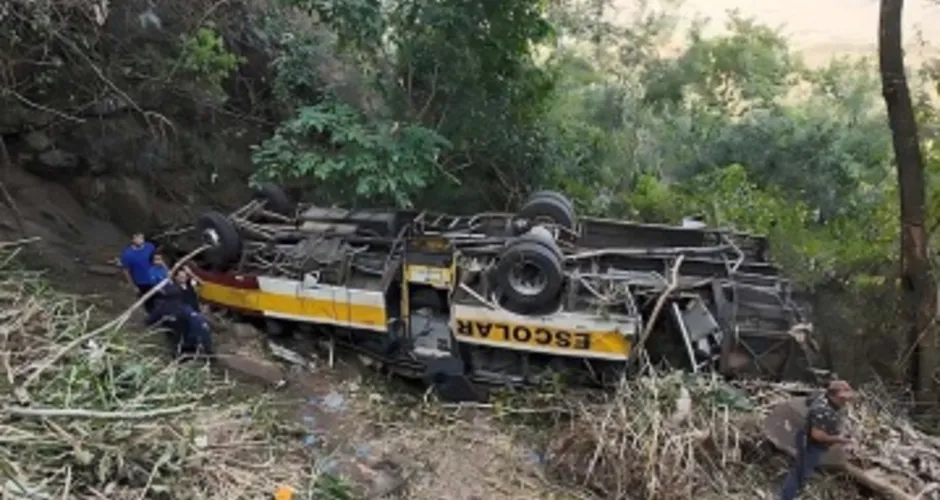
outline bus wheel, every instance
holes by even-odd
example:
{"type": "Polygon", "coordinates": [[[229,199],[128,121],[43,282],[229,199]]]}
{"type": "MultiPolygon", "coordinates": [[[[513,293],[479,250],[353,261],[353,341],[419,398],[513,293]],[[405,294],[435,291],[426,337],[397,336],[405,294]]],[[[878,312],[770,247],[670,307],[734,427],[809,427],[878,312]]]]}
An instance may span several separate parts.
{"type": "Polygon", "coordinates": [[[225,215],[218,212],[213,211],[202,214],[197,221],[196,227],[204,245],[210,246],[205,252],[207,260],[217,270],[227,270],[229,266],[240,258],[242,249],[241,237],[235,224],[225,215]]]}
{"type": "Polygon", "coordinates": [[[508,302],[527,308],[548,305],[556,300],[563,286],[564,278],[562,260],[558,252],[542,242],[521,238],[510,243],[503,252],[494,270],[497,289],[508,302]]]}
{"type": "Polygon", "coordinates": [[[284,190],[277,185],[272,183],[266,183],[259,186],[255,191],[255,199],[260,200],[265,202],[265,209],[271,212],[290,217],[295,216],[296,204],[292,202],[284,190]]]}
{"type": "Polygon", "coordinates": [[[541,191],[531,195],[518,213],[518,218],[528,220],[533,225],[546,220],[571,230],[575,229],[577,222],[572,202],[562,194],[551,191],[541,191]]]}

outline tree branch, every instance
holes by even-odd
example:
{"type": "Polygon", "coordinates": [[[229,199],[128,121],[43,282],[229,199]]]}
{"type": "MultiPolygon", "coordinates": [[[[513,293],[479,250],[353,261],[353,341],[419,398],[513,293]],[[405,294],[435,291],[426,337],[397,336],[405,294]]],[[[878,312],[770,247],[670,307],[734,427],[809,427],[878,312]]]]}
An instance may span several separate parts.
{"type": "Polygon", "coordinates": [[[5,407],[3,411],[13,416],[47,418],[93,419],[102,420],[143,420],[187,412],[195,408],[195,404],[188,404],[179,406],[134,412],[124,411],[113,411],[115,412],[82,409],[36,408],[13,406],[5,407]]]}

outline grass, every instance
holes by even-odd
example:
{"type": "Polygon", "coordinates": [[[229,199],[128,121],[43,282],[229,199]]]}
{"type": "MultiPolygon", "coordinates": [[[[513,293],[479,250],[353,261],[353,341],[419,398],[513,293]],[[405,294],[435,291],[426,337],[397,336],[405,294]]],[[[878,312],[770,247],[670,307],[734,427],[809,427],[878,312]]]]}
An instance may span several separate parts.
{"type": "Polygon", "coordinates": [[[234,384],[212,373],[205,364],[168,362],[142,346],[150,333],[123,328],[106,328],[93,334],[96,311],[50,289],[40,274],[16,268],[12,254],[0,255],[0,395],[0,461],[2,498],[81,498],[253,499],[268,498],[279,484],[310,485],[318,479],[296,435],[259,396],[248,400],[233,392],[234,384]]]}

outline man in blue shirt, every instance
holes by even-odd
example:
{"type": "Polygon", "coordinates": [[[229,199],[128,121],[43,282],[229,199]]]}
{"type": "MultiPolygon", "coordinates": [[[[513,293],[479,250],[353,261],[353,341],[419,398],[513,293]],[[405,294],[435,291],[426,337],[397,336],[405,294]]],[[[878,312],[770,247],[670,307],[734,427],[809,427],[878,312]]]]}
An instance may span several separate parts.
{"type": "Polygon", "coordinates": [[[169,270],[162,254],[158,253],[153,253],[150,271],[150,282],[152,286],[155,286],[165,279],[167,279],[169,275],[169,270]]]}
{"type": "MultiPolygon", "coordinates": [[[[138,296],[142,296],[154,287],[155,283],[151,279],[151,263],[155,250],[154,244],[145,241],[143,233],[135,233],[132,238],[131,244],[122,251],[120,261],[124,275],[129,284],[138,289],[138,296]]],[[[144,303],[145,310],[149,313],[153,307],[152,299],[144,303]]]]}

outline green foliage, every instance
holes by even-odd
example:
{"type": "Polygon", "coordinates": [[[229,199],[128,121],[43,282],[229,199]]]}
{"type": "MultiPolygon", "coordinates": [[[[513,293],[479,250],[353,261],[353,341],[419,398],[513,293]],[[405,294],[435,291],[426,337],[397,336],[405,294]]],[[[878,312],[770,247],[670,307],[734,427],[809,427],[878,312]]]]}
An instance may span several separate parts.
{"type": "MultiPolygon", "coordinates": [[[[358,66],[357,76],[369,86],[365,99],[320,102],[331,78],[318,73],[318,62],[333,45],[311,38],[311,31],[283,37],[275,62],[275,90],[288,108],[298,110],[254,155],[263,175],[317,178],[337,202],[382,201],[466,210],[504,207],[533,189],[553,187],[571,195],[582,213],[672,223],[691,213],[702,213],[713,223],[771,235],[777,256],[800,279],[811,284],[836,276],[881,272],[896,257],[897,195],[890,136],[880,98],[878,74],[870,60],[836,60],[821,68],[807,68],[779,32],[732,12],[721,36],[705,36],[705,22],[685,33],[686,45],[678,57],[662,57],[660,46],[675,37],[677,1],[656,10],[641,2],[633,22],[618,26],[606,21],[603,0],[540,2],[526,0],[467,2],[451,0],[430,3],[413,0],[385,4],[373,1],[285,0],[286,4],[322,18],[358,66]],[[439,189],[438,179],[454,180],[449,189],[439,189]]],[[[940,173],[936,143],[925,143],[929,167],[940,173]]],[[[919,99],[923,122],[939,123],[924,97],[919,99]]],[[[940,183],[939,173],[928,188],[932,194],[940,183]]],[[[938,81],[929,71],[920,76],[926,81],[938,81]]]]}
{"type": "Polygon", "coordinates": [[[734,115],[750,106],[767,105],[789,90],[793,82],[792,78],[799,67],[784,38],[779,32],[732,12],[726,25],[729,35],[710,38],[703,37],[704,24],[700,23],[693,27],[689,34],[688,49],[676,60],[656,60],[652,67],[646,89],[646,102],[656,105],[679,104],[691,96],[702,100],[697,104],[734,115]]]}
{"type": "Polygon", "coordinates": [[[547,161],[544,148],[546,138],[536,129],[547,108],[554,84],[553,73],[535,63],[532,46],[551,42],[553,32],[542,11],[541,3],[530,0],[489,0],[479,3],[446,0],[441,2],[403,2],[391,14],[396,52],[394,79],[386,82],[385,91],[397,114],[432,126],[456,146],[448,161],[473,167],[461,171],[465,179],[472,176],[489,184],[502,175],[514,180],[537,180],[547,161]]]}
{"type": "Polygon", "coordinates": [[[427,187],[438,175],[436,163],[439,154],[449,147],[449,143],[435,132],[416,125],[401,126],[397,123],[376,123],[348,105],[331,102],[301,108],[295,117],[281,124],[273,136],[254,149],[253,160],[259,168],[259,178],[270,179],[289,177],[311,177],[328,184],[328,188],[339,200],[358,198],[369,200],[392,201],[400,206],[410,206],[415,193],[427,187]]]}
{"type": "Polygon", "coordinates": [[[702,174],[677,184],[666,184],[650,175],[640,176],[632,192],[623,199],[630,214],[646,220],[676,224],[682,216],[690,214],[704,215],[710,224],[719,227],[728,227],[770,236],[775,259],[806,286],[821,283],[834,277],[877,272],[891,261],[898,232],[896,196],[893,191],[880,198],[882,202],[864,218],[837,217],[821,223],[807,204],[790,197],[776,187],[762,188],[750,178],[746,168],[740,164],[702,174]]]}
{"type": "Polygon", "coordinates": [[[281,105],[292,110],[297,106],[317,101],[328,84],[319,72],[318,69],[332,47],[319,33],[307,33],[301,34],[284,33],[276,42],[277,52],[271,64],[274,74],[272,88],[275,96],[281,105]]]}
{"type": "MultiPolygon", "coordinates": [[[[553,29],[545,17],[543,3],[530,0],[467,2],[451,0],[430,3],[413,0],[384,5],[376,1],[284,0],[282,5],[318,16],[335,34],[341,53],[356,62],[358,78],[371,84],[366,94],[340,100],[351,107],[363,108],[357,119],[362,128],[374,131],[387,129],[389,123],[398,123],[395,146],[344,147],[342,153],[331,153],[331,160],[295,172],[318,172],[327,181],[346,186],[351,174],[343,170],[354,164],[359,188],[349,193],[355,203],[364,197],[394,199],[400,204],[415,201],[455,206],[470,200],[438,190],[423,189],[433,177],[442,175],[464,186],[460,191],[470,194],[486,192],[495,194],[490,203],[507,199],[523,181],[540,182],[550,171],[551,139],[540,129],[552,95],[554,72],[536,63],[533,47],[552,41],[553,29]],[[366,100],[382,104],[364,109],[366,100]],[[432,168],[427,159],[435,157],[439,163],[432,168]],[[503,190],[489,188],[498,182],[503,190]],[[340,159],[353,154],[356,159],[340,159]],[[363,154],[364,150],[383,152],[363,154]]],[[[274,64],[276,93],[288,108],[317,107],[321,98],[310,87],[329,78],[317,73],[311,61],[319,56],[307,36],[294,36],[280,45],[274,64]]],[[[295,133],[289,147],[313,148],[295,133]]],[[[288,147],[283,138],[274,137],[263,149],[277,144],[288,147]]],[[[469,199],[479,204],[479,195],[469,199]]]]}
{"type": "Polygon", "coordinates": [[[227,78],[244,62],[243,58],[228,49],[221,35],[213,23],[209,22],[199,28],[192,34],[185,34],[180,37],[180,66],[187,76],[201,82],[210,92],[224,95],[221,88],[223,81],[227,78]]]}
{"type": "Polygon", "coordinates": [[[312,498],[319,500],[353,500],[355,497],[351,486],[342,478],[330,473],[321,473],[316,479],[313,490],[313,494],[312,498]]]}
{"type": "Polygon", "coordinates": [[[624,40],[664,40],[670,25],[665,18],[648,15],[619,31],[601,26],[606,45],[616,46],[621,57],[594,64],[598,47],[565,46],[550,60],[561,77],[556,104],[547,122],[559,160],[551,169],[551,184],[574,196],[581,211],[606,216],[622,216],[648,221],[677,223],[685,214],[702,213],[713,223],[772,236],[776,258],[807,285],[857,273],[882,273],[895,256],[898,231],[897,203],[890,137],[880,97],[878,75],[869,60],[836,60],[823,68],[806,68],[779,33],[732,14],[726,35],[705,38],[699,26],[692,31],[686,50],[677,58],[663,58],[640,46],[624,51],[624,40]]]}
{"type": "Polygon", "coordinates": [[[382,9],[382,2],[378,0],[282,0],[283,4],[317,17],[337,34],[341,47],[351,49],[357,49],[363,52],[370,52],[378,49],[382,42],[382,38],[388,28],[382,9]]]}

